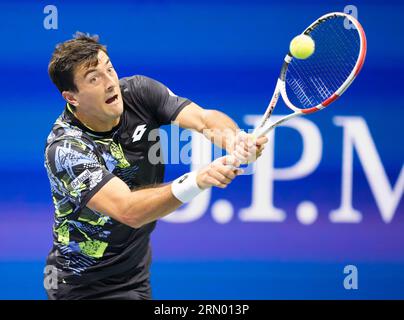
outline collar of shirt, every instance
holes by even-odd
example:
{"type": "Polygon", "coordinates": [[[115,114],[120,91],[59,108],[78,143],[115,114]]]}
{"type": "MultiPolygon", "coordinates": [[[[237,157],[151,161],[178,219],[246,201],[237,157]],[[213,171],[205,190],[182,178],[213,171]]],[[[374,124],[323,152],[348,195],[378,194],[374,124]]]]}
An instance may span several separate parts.
{"type": "Polygon", "coordinates": [[[67,103],[65,107],[65,114],[71,124],[79,128],[83,131],[93,136],[100,137],[107,137],[111,136],[121,127],[123,116],[123,114],[121,115],[119,123],[109,131],[101,132],[94,131],[89,128],[80,121],[74,114],[69,104],[67,103]]]}

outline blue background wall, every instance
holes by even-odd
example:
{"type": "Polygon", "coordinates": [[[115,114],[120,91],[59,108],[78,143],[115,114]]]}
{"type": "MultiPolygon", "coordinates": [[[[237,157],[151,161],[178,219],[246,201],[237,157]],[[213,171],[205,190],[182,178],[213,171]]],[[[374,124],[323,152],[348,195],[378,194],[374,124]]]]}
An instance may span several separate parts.
{"type": "MultiPolygon", "coordinates": [[[[391,0],[348,3],[337,1],[266,1],[262,0],[236,1],[213,0],[197,1],[144,0],[140,1],[54,1],[50,3],[42,1],[0,2],[0,28],[1,32],[0,77],[2,140],[0,166],[0,299],[45,299],[42,283],[44,260],[51,246],[52,207],[48,182],[43,165],[43,146],[53,122],[63,109],[63,100],[48,78],[47,65],[56,43],[66,40],[77,30],[98,34],[108,47],[110,56],[120,76],[143,74],[163,82],[179,95],[187,97],[204,107],[220,109],[235,119],[243,129],[252,128],[245,123],[245,115],[261,114],[272,94],[281,63],[291,38],[324,13],[344,10],[345,4],[357,5],[360,20],[366,31],[368,40],[368,54],[363,71],[347,93],[326,112],[307,118],[319,128],[323,142],[321,162],[313,173],[301,179],[274,182],[274,205],[286,212],[287,218],[282,222],[247,222],[240,219],[240,209],[251,206],[252,192],[252,176],[242,176],[225,190],[213,190],[207,209],[200,218],[188,223],[160,222],[153,235],[154,255],[152,278],[155,298],[310,299],[404,298],[404,204],[400,199],[391,222],[385,222],[356,152],[353,159],[353,207],[363,213],[362,221],[358,223],[335,223],[330,220],[330,211],[340,207],[341,193],[343,130],[333,122],[336,116],[361,117],[366,123],[391,186],[395,186],[403,166],[404,145],[402,125],[404,101],[402,90],[404,45],[399,41],[404,24],[403,13],[404,5],[391,0]],[[218,223],[212,216],[212,206],[219,199],[229,200],[236,214],[226,223],[218,223]],[[296,207],[304,200],[311,200],[318,209],[318,218],[311,224],[303,224],[296,216],[296,207]],[[351,264],[358,268],[359,290],[344,290],[344,266],[351,264]],[[58,30],[44,29],[44,6],[54,4],[58,10],[58,30]]],[[[292,129],[279,128],[276,135],[275,167],[288,167],[298,160],[302,151],[301,138],[292,129]]],[[[170,165],[167,171],[167,182],[188,168],[184,166],[170,165]]],[[[280,104],[275,113],[287,113],[280,104]]]]}

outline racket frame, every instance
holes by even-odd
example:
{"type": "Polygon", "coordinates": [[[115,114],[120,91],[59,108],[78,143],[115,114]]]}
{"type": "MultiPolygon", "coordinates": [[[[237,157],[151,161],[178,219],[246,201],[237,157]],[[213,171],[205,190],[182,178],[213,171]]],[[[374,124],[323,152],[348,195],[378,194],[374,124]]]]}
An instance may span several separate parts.
{"type": "Polygon", "coordinates": [[[363,65],[365,59],[367,47],[366,37],[363,28],[357,19],[350,15],[340,12],[332,12],[322,16],[306,28],[301,34],[309,35],[317,26],[326,21],[338,17],[343,17],[348,19],[354,25],[358,32],[360,40],[360,49],[357,62],[348,77],[338,89],[329,97],[317,105],[313,107],[306,109],[299,108],[292,104],[287,95],[285,80],[288,67],[293,58],[290,52],[285,56],[273,95],[263,116],[259,124],[253,132],[254,137],[259,137],[265,135],[275,127],[288,120],[297,116],[309,114],[322,110],[340,97],[350,85],[359,73],[363,65]],[[288,107],[295,112],[288,115],[271,124],[267,123],[279,99],[280,95],[287,106],[288,107]]]}

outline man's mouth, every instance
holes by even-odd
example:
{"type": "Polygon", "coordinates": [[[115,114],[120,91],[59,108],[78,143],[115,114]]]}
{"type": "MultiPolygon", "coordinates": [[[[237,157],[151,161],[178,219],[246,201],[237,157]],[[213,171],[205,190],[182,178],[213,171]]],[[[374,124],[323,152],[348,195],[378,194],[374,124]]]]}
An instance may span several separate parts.
{"type": "Polygon", "coordinates": [[[107,104],[110,104],[114,102],[118,99],[118,95],[115,95],[111,97],[105,101],[107,104]]]}

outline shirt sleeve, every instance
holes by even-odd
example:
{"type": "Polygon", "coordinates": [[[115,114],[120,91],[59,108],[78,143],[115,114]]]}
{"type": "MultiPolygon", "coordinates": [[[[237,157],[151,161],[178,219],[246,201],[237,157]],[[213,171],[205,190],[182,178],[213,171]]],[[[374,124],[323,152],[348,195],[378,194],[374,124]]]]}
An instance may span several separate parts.
{"type": "Polygon", "coordinates": [[[46,165],[52,188],[60,195],[66,197],[79,208],[83,208],[95,193],[110,180],[114,177],[102,164],[93,150],[93,146],[88,145],[84,141],[76,139],[65,139],[53,143],[47,148],[45,153],[46,157],[46,165]]]}
{"type": "Polygon", "coordinates": [[[155,117],[157,121],[160,125],[168,124],[175,119],[181,110],[187,105],[191,103],[189,99],[177,96],[171,90],[161,83],[145,76],[136,75],[135,76],[123,79],[126,83],[130,94],[135,101],[140,101],[142,105],[148,108],[155,117]]]}

